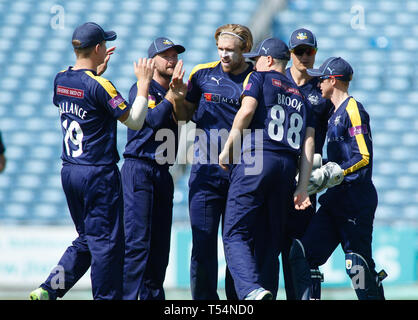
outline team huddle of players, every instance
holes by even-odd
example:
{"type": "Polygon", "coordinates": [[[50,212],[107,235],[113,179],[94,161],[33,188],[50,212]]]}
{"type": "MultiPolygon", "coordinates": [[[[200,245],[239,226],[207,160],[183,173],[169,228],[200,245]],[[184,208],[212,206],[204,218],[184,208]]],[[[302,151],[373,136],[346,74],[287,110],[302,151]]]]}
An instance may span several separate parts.
{"type": "Polygon", "coordinates": [[[218,231],[220,226],[227,265],[225,281],[226,299],[271,300],[277,297],[280,254],[282,258],[287,299],[319,299],[322,275],[319,270],[340,243],[345,253],[346,269],[359,299],[384,299],[382,282],[385,272],[376,273],[371,250],[373,219],[377,204],[377,194],[372,181],[373,152],[369,117],[363,106],[347,93],[354,72],[348,62],[338,57],[330,57],[317,70],[313,68],[318,47],[314,33],[304,28],[292,32],[288,45],[278,38],[263,39],[254,51],[251,31],[243,25],[231,24],[221,26],[214,32],[219,61],[196,65],[191,72],[187,84],[183,79],[185,72],[178,56],[187,49],[166,38],[157,38],[149,45],[148,56],[133,63],[136,80],[129,93],[129,101],[125,100],[110,81],[102,77],[115,47],[107,49],[106,42],[116,40],[116,33],[89,21],[74,30],[72,42],[76,56],[76,64],[57,74],[54,83],[54,103],[59,109],[63,135],[62,184],[78,236],[59,261],[58,266],[30,296],[33,300],[61,298],[90,268],[93,299],[165,300],[163,285],[169,258],[174,186],[169,169],[171,163],[160,163],[162,138],[157,134],[161,128],[175,133],[173,142],[177,154],[179,122],[193,121],[203,135],[196,136],[193,162],[189,182],[189,211],[192,236],[190,279],[192,298],[198,300],[216,300],[218,276],[218,231]],[[124,162],[120,172],[117,166],[119,159],[116,143],[117,119],[127,126],[127,143],[123,154],[124,162]],[[213,136],[213,129],[229,131],[226,141],[213,136]],[[319,198],[320,208],[316,210],[316,193],[326,190],[319,198]],[[216,162],[207,150],[217,150],[216,162]],[[327,140],[327,159],[321,158],[327,140]],[[287,68],[290,59],[293,65],[287,68]]]}

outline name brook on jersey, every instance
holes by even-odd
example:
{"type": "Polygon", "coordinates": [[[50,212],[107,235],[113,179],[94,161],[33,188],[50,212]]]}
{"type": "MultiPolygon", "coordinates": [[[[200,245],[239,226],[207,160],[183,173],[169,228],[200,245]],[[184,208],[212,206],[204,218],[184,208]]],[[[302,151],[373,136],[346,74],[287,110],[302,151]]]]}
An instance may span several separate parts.
{"type": "Polygon", "coordinates": [[[285,106],[291,107],[295,109],[299,112],[301,111],[302,103],[302,102],[296,99],[292,99],[292,98],[283,94],[278,94],[278,104],[285,106]]]}

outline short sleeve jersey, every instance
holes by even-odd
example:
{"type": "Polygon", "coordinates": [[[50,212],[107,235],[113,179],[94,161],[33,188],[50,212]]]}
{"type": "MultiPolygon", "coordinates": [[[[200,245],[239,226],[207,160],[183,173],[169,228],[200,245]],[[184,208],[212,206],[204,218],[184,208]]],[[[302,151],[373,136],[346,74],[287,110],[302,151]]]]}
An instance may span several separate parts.
{"type": "Polygon", "coordinates": [[[213,166],[213,175],[227,177],[228,175],[218,164],[218,156],[226,140],[220,131],[223,130],[226,134],[226,139],[231,128],[236,114],[240,106],[240,96],[242,92],[243,83],[247,75],[253,70],[253,66],[249,63],[246,70],[240,74],[236,75],[223,71],[220,61],[198,65],[192,70],[189,79],[186,100],[198,105],[192,119],[196,124],[197,132],[195,141],[194,166],[208,165],[213,166]]]}
{"type": "MultiPolygon", "coordinates": [[[[250,96],[254,98],[258,101],[258,105],[250,125],[251,135],[255,135],[255,129],[263,129],[263,134],[262,147],[264,151],[279,152],[286,152],[294,154],[298,157],[306,134],[306,127],[314,127],[315,124],[309,109],[306,105],[303,97],[295,85],[293,85],[285,75],[275,71],[268,71],[266,72],[254,72],[250,73],[244,83],[244,87],[243,96],[250,96]]],[[[251,150],[259,149],[256,138],[251,138],[251,150]]]]}
{"type": "MultiPolygon", "coordinates": [[[[173,116],[173,106],[165,97],[167,90],[154,80],[152,80],[150,85],[148,97],[148,112],[143,127],[138,131],[127,128],[127,142],[124,153],[124,158],[144,158],[153,160],[157,160],[160,156],[165,159],[166,155],[162,154],[167,150],[159,147],[164,141],[157,141],[156,134],[160,129],[169,129],[171,134],[166,136],[174,137],[175,151],[177,154],[178,142],[178,131],[177,124],[173,116]]],[[[131,87],[129,95],[129,101],[132,105],[138,92],[138,82],[131,87]]],[[[168,165],[172,165],[174,163],[168,163],[168,165]]]]}
{"type": "Polygon", "coordinates": [[[97,75],[94,71],[85,69],[73,70],[70,66],[68,69],[59,73],[55,76],[53,103],[59,108],[63,141],[63,149],[61,158],[65,162],[81,165],[109,165],[117,163],[119,159],[117,147],[117,119],[131,107],[124,99],[109,80],[97,75]]]}

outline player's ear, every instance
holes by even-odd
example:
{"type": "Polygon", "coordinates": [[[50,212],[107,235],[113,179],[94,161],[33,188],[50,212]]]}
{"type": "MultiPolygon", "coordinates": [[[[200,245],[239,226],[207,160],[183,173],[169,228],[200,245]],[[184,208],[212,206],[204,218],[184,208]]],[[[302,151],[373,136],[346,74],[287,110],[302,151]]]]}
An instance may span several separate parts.
{"type": "Polygon", "coordinates": [[[270,67],[274,64],[274,60],[272,56],[267,56],[268,66],[270,67]]]}

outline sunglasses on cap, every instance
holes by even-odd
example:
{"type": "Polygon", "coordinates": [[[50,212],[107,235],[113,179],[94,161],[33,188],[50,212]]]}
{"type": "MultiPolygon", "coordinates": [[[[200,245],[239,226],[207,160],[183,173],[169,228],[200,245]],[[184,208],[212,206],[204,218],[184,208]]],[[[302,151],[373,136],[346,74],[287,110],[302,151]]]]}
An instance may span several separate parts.
{"type": "Polygon", "coordinates": [[[344,76],[342,75],[327,75],[325,76],[319,77],[319,83],[321,83],[325,80],[331,78],[335,78],[344,76]]]}
{"type": "Polygon", "coordinates": [[[298,56],[302,56],[305,52],[308,56],[312,56],[316,53],[317,49],[318,48],[308,47],[297,47],[293,49],[292,48],[291,52],[298,56]]]}

